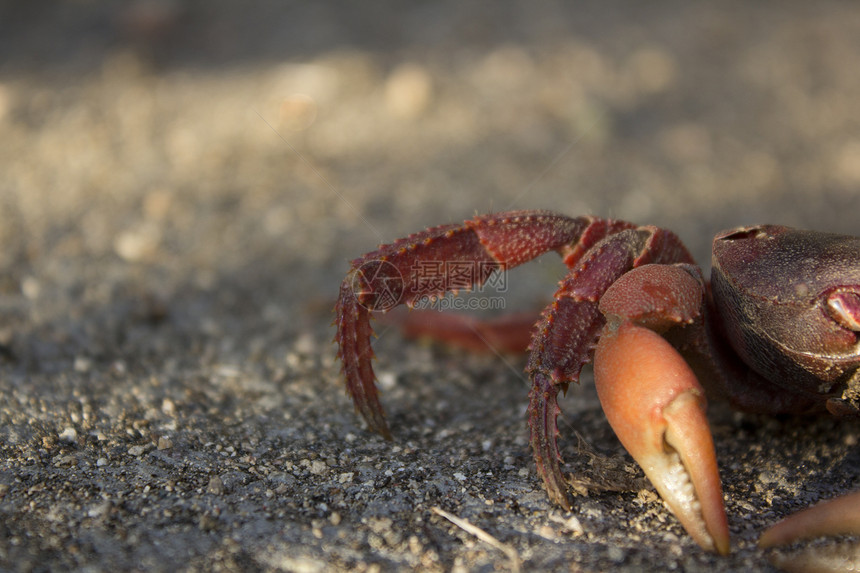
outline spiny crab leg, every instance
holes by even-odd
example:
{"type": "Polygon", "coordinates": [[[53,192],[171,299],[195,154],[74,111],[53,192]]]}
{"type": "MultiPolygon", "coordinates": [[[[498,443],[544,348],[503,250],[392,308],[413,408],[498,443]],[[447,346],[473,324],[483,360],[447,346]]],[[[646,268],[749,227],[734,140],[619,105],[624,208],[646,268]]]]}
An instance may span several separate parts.
{"type": "Polygon", "coordinates": [[[809,539],[822,536],[848,534],[860,535],[860,492],[857,492],[826,501],[792,515],[772,526],[763,533],[759,541],[759,545],[764,548],[787,544],[804,539],[809,539]]]}
{"type": "Polygon", "coordinates": [[[336,341],[348,392],[370,428],[390,439],[391,435],[373,380],[370,315],[373,311],[384,312],[402,304],[412,307],[421,299],[439,297],[450,291],[479,287],[495,271],[511,268],[554,249],[571,261],[606,235],[631,225],[587,217],[572,218],[544,211],[520,211],[479,216],[460,224],[452,224],[431,228],[385,245],[352,261],[352,269],[342,285],[335,309],[336,341]],[[422,272],[440,266],[447,269],[457,265],[470,271],[466,281],[449,281],[446,275],[433,273],[428,277],[422,272]]]}
{"type": "MultiPolygon", "coordinates": [[[[606,321],[601,307],[602,299],[629,275],[638,276],[635,269],[643,265],[653,268],[663,268],[669,263],[692,263],[692,259],[675,235],[656,228],[649,227],[636,229],[620,229],[595,244],[582,257],[565,259],[571,271],[560,285],[551,304],[545,309],[536,327],[527,368],[533,384],[528,411],[531,446],[539,474],[551,499],[566,509],[571,510],[566,481],[560,467],[561,457],[557,444],[558,390],[565,391],[570,382],[578,382],[582,367],[591,361],[595,345],[606,321]]],[[[695,298],[696,304],[701,304],[701,288],[694,281],[695,298]]]]}
{"type": "Polygon", "coordinates": [[[705,549],[724,554],[729,553],[729,536],[713,442],[705,415],[704,392],[690,368],[677,351],[663,338],[652,330],[626,322],[619,325],[607,324],[596,349],[594,365],[596,386],[603,409],[619,440],[642,468],[663,499],[696,542],[705,549]]]}

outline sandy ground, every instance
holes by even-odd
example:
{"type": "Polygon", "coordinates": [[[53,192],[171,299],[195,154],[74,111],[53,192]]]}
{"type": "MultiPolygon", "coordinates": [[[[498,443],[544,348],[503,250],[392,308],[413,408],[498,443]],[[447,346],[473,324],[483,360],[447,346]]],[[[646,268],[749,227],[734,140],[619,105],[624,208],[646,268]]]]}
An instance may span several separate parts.
{"type": "MultiPolygon", "coordinates": [[[[860,487],[859,423],[739,416],[716,404],[711,409],[733,541],[731,557],[712,557],[696,547],[651,491],[607,427],[588,379],[564,398],[561,428],[565,470],[596,486],[576,496],[571,514],[553,506],[542,491],[528,451],[524,414],[528,387],[519,357],[480,356],[404,341],[394,328],[380,328],[376,365],[396,440],[389,443],[366,431],[343,392],[331,339],[331,307],[349,260],[381,243],[433,224],[462,220],[479,212],[534,208],[621,218],[675,229],[705,265],[714,232],[747,223],[770,222],[856,234],[860,192],[860,7],[851,2],[684,3],[590,2],[569,6],[556,2],[306,3],[144,0],[135,2],[0,2],[0,569],[31,571],[224,570],[489,571],[510,569],[580,571],[768,571],[812,551],[818,560],[860,560],[857,539],[807,543],[787,550],[763,552],[754,543],[765,525],[809,503],[860,487]],[[502,544],[500,549],[433,512],[436,507],[471,522],[502,544]]],[[[563,270],[556,258],[545,257],[509,275],[506,310],[537,308],[549,298],[563,270]]]]}

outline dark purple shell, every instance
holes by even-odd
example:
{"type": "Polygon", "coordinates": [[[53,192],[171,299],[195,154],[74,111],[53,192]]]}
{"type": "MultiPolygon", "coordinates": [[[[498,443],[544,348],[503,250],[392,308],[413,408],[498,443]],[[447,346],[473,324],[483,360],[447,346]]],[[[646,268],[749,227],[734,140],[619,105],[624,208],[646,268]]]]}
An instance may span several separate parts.
{"type": "Polygon", "coordinates": [[[733,348],[752,369],[776,384],[801,392],[828,394],[839,393],[860,364],[860,343],[855,329],[860,318],[860,238],[770,225],[762,225],[721,232],[713,242],[712,292],[726,333],[733,348]]]}

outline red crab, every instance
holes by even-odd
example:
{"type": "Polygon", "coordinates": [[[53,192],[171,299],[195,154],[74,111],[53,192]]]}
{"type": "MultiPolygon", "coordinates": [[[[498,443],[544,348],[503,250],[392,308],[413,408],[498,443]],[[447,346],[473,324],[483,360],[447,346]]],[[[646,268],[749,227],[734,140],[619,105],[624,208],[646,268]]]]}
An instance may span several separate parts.
{"type": "MultiPolygon", "coordinates": [[[[615,433],[695,541],[704,548],[724,554],[729,552],[729,535],[712,439],[705,416],[705,398],[728,400],[735,408],[756,413],[808,413],[827,411],[838,416],[857,416],[860,396],[860,238],[766,225],[725,230],[714,239],[712,278],[709,285],[678,237],[669,230],[594,217],[570,217],[545,211],[520,211],[479,216],[465,222],[435,227],[388,244],[353,261],[336,306],[337,343],[348,390],[369,427],[390,439],[390,432],[377,395],[372,368],[370,313],[443,295],[448,290],[481,286],[497,270],[506,270],[552,250],[558,252],[569,271],[533,329],[527,371],[532,383],[528,413],[531,446],[538,472],[551,499],[566,509],[571,509],[557,445],[557,393],[578,380],[582,367],[593,359],[595,380],[602,407],[615,433]],[[416,270],[444,262],[448,280],[430,280],[416,270]],[[458,265],[478,270],[467,277],[452,276],[458,265]]],[[[860,533],[860,491],[798,513],[768,530],[760,540],[764,546],[822,534],[860,533]]],[[[500,323],[482,325],[478,330],[465,323],[452,335],[462,339],[491,337],[503,345],[522,336],[500,323]]]]}

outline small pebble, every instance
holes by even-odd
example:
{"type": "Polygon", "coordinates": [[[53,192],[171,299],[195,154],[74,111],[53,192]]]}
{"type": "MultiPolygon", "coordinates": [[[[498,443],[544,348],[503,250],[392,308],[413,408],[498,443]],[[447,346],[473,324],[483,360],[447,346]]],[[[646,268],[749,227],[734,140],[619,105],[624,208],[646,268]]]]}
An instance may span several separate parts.
{"type": "Polygon", "coordinates": [[[546,539],[553,540],[557,539],[557,533],[554,528],[548,525],[542,525],[537,532],[540,536],[546,539]]]}
{"type": "Polygon", "coordinates": [[[140,445],[136,446],[133,446],[128,449],[129,454],[134,456],[138,456],[142,455],[145,451],[145,447],[140,445]]]}
{"type": "Polygon", "coordinates": [[[160,232],[155,225],[146,225],[136,229],[124,231],[117,236],[114,241],[114,251],[123,259],[129,262],[136,262],[151,258],[155,255],[161,240],[160,232]]]}
{"type": "Polygon", "coordinates": [[[66,427],[59,435],[59,439],[64,442],[71,443],[75,442],[77,439],[77,433],[75,429],[71,427],[66,427]]]}
{"type": "Polygon", "coordinates": [[[315,475],[319,475],[323,474],[328,470],[328,466],[324,461],[318,460],[314,460],[311,464],[310,469],[311,473],[315,475]]]}
{"type": "Polygon", "coordinates": [[[83,373],[87,372],[91,369],[92,365],[92,361],[88,358],[80,356],[75,358],[74,363],[74,369],[76,372],[83,373]]]}
{"type": "Polygon", "coordinates": [[[168,416],[173,416],[176,412],[176,406],[174,402],[169,398],[165,398],[162,402],[161,407],[161,412],[168,416]]]}
{"type": "Polygon", "coordinates": [[[215,495],[220,495],[224,493],[224,486],[223,482],[219,476],[212,476],[207,485],[206,492],[215,495]]]}

